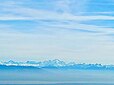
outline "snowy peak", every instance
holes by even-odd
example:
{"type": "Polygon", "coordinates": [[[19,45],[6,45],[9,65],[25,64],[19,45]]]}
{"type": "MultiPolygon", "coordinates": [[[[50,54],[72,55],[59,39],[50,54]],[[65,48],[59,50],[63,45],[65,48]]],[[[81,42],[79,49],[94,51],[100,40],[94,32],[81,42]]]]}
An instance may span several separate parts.
{"type": "Polygon", "coordinates": [[[61,66],[65,66],[66,64],[66,63],[57,59],[53,60],[50,60],[42,62],[42,66],[55,66],[56,67],[61,66]]]}
{"type": "Polygon", "coordinates": [[[12,60],[5,62],[0,62],[0,65],[11,66],[27,66],[25,67],[30,66],[37,68],[50,68],[54,67],[55,68],[70,69],[103,69],[114,70],[114,65],[109,65],[95,64],[84,64],[86,63],[80,64],[76,64],[75,62],[71,62],[67,63],[63,61],[57,59],[53,60],[49,60],[40,62],[42,61],[31,61],[21,62],[17,62],[12,60]]]}
{"type": "Polygon", "coordinates": [[[65,66],[66,64],[66,63],[57,59],[54,60],[42,61],[43,62],[33,61],[19,62],[14,61],[12,60],[5,62],[0,62],[1,65],[5,65],[10,66],[10,65],[17,66],[36,66],[43,67],[52,66],[56,67],[61,66],[65,66]]]}
{"type": "Polygon", "coordinates": [[[1,62],[1,64],[6,65],[19,65],[19,63],[12,60],[5,62],[1,62]]]}

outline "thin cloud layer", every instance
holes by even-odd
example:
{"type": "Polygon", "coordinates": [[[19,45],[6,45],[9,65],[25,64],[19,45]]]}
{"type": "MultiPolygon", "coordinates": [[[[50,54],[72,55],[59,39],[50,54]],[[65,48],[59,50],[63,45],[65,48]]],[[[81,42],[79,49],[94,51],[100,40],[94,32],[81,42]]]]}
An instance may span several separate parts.
{"type": "Polygon", "coordinates": [[[30,1],[32,0],[16,0],[18,1],[12,0],[4,0],[0,6],[0,41],[1,53],[0,55],[3,60],[13,59],[18,60],[36,60],[53,59],[57,58],[66,60],[67,61],[76,61],[80,63],[82,62],[89,63],[113,63],[114,58],[112,57],[114,56],[113,51],[114,47],[113,38],[114,31],[113,27],[113,23],[109,25],[109,24],[104,22],[107,21],[112,22],[114,19],[113,13],[112,3],[114,3],[112,0],[97,1],[87,0],[41,0],[38,1],[36,0],[30,1]],[[108,7],[107,5],[108,2],[108,7]]]}

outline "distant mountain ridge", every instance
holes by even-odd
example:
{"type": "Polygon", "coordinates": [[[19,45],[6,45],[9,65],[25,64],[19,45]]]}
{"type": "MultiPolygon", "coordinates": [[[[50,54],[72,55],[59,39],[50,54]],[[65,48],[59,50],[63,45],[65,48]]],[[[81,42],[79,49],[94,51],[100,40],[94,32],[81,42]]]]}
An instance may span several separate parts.
{"type": "Polygon", "coordinates": [[[38,68],[51,68],[66,69],[86,69],[101,70],[103,69],[108,70],[114,70],[114,65],[109,65],[95,64],[84,64],[86,63],[80,64],[76,64],[75,62],[71,62],[67,63],[63,61],[57,59],[53,60],[49,60],[40,62],[42,61],[31,61],[21,62],[17,62],[12,60],[5,62],[0,62],[0,66],[13,67],[24,67],[22,68],[26,67],[27,69],[27,67],[38,68]]]}
{"type": "Polygon", "coordinates": [[[0,62],[0,65],[13,66],[11,65],[16,66],[32,66],[37,67],[35,66],[39,67],[37,66],[41,67],[50,66],[60,67],[58,66],[66,66],[67,64],[63,61],[61,61],[57,59],[54,60],[42,61],[43,62],[39,61],[31,61],[21,62],[17,62],[12,60],[4,62],[0,62]]]}

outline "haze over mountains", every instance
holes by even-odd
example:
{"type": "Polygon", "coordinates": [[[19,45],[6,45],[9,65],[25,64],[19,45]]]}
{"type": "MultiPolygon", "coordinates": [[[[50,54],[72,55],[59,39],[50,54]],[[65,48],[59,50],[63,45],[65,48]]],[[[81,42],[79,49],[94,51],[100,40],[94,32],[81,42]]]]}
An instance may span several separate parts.
{"type": "Polygon", "coordinates": [[[56,69],[54,68],[61,69],[83,69],[88,70],[86,69],[97,70],[114,70],[114,65],[109,65],[95,64],[89,64],[81,63],[83,64],[78,64],[74,62],[71,62],[67,63],[63,61],[57,59],[53,60],[49,60],[40,62],[42,61],[31,61],[21,62],[17,62],[12,60],[4,62],[1,61],[0,64],[1,68],[3,66],[4,69],[4,66],[8,68],[15,67],[15,68],[20,67],[26,68],[24,67],[28,68],[26,67],[30,68],[28,67],[35,68],[52,68],[56,69]]]}
{"type": "Polygon", "coordinates": [[[46,83],[52,82],[50,83],[55,82],[65,83],[72,82],[70,83],[79,82],[93,82],[91,83],[95,82],[99,83],[100,82],[113,82],[114,80],[114,66],[112,65],[93,64],[88,64],[82,63],[84,64],[80,64],[73,62],[69,62],[69,63],[56,59],[55,60],[39,61],[35,61],[17,62],[12,60],[4,62],[0,62],[0,83],[3,84],[4,84],[5,81],[5,84],[11,84],[12,82],[17,84],[22,83],[20,84],[26,83],[33,84],[33,83],[37,84],[39,83],[43,83],[48,82],[46,83]]]}

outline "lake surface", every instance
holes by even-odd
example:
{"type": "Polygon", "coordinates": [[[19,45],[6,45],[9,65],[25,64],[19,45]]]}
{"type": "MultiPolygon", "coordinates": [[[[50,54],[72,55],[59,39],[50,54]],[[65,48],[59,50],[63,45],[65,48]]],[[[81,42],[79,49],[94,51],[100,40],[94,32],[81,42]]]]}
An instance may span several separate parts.
{"type": "Polygon", "coordinates": [[[17,85],[15,84],[20,85],[114,85],[114,71],[104,70],[75,70],[71,69],[69,70],[53,69],[47,69],[31,70],[16,70],[18,69],[14,70],[14,69],[12,70],[0,70],[0,84],[3,85],[17,85]]]}
{"type": "MultiPolygon", "coordinates": [[[[59,83],[61,84],[6,84],[9,85],[114,85],[114,82],[113,84],[107,83],[109,84],[103,83],[69,83],[65,84],[67,83],[63,84],[59,83]]],[[[5,84],[0,84],[1,85],[7,85],[5,84]]]]}

